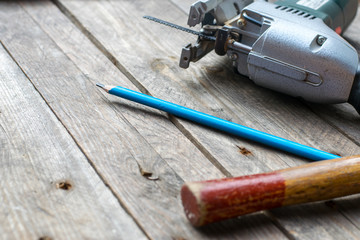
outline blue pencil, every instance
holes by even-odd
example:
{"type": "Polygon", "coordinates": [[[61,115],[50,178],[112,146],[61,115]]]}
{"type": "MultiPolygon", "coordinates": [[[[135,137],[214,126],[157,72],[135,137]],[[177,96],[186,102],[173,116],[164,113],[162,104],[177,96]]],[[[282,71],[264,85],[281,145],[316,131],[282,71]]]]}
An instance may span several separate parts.
{"type": "Polygon", "coordinates": [[[136,102],[150,107],[164,111],[178,117],[185,119],[234,135],[254,141],[278,149],[303,157],[313,160],[322,160],[340,158],[339,156],[307,146],[282,138],[244,126],[213,116],[191,109],[172,103],[119,86],[106,86],[102,84],[95,84],[110,94],[136,102]]]}

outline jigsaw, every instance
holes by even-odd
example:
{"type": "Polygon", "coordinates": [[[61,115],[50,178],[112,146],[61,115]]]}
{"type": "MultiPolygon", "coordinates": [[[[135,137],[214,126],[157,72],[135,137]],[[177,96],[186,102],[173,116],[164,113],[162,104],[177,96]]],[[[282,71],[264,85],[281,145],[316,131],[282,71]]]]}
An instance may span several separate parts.
{"type": "Polygon", "coordinates": [[[358,6],[358,0],[280,0],[275,2],[244,0],[201,0],[196,2],[191,6],[188,18],[188,25],[192,27],[201,24],[201,30],[197,31],[179,26],[156,18],[145,16],[149,19],[199,36],[196,43],[187,45],[183,47],[180,59],[180,67],[185,68],[189,67],[190,62],[196,62],[213,50],[219,55],[227,55],[231,60],[234,68],[239,74],[247,76],[258,85],[312,102],[328,104],[350,102],[360,114],[360,76],[359,57],[357,51],[341,35],[351,23],[356,14],[358,6]]]}

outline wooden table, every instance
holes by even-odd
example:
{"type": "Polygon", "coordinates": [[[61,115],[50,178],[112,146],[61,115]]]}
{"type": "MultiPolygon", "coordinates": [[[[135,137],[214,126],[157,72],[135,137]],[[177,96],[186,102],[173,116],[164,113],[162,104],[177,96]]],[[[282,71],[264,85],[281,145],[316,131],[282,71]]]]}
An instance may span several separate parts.
{"type": "MultiPolygon", "coordinates": [[[[179,55],[183,44],[196,41],[196,37],[143,20],[142,15],[151,15],[182,25],[186,25],[188,8],[193,1],[168,0],[150,1],[112,0],[73,1],[59,0],[55,1],[0,1],[0,172],[0,233],[2,239],[203,239],[211,238],[234,239],[360,239],[360,199],[358,195],[329,201],[265,211],[197,229],[189,224],[183,213],[179,192],[183,182],[259,173],[304,164],[307,160],[209,129],[104,93],[95,86],[96,82],[113,85],[120,85],[257,129],[330,152],[348,156],[360,153],[360,117],[349,104],[323,105],[308,103],[256,86],[248,79],[234,74],[227,58],[210,54],[186,70],[177,67],[179,55]]],[[[360,15],[344,35],[354,46],[360,49],[360,15]]]]}

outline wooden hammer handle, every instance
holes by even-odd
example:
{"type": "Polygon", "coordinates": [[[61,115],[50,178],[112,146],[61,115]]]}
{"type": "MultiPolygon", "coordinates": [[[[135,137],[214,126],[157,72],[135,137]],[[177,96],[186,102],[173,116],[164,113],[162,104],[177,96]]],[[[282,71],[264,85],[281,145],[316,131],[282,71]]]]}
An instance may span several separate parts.
{"type": "Polygon", "coordinates": [[[283,206],[329,199],[353,194],[360,193],[360,155],[356,156],[323,161],[277,171],[261,174],[214,180],[188,183],[184,184],[181,190],[181,195],[182,201],[186,215],[190,222],[195,226],[201,226],[210,223],[262,210],[283,206]]]}

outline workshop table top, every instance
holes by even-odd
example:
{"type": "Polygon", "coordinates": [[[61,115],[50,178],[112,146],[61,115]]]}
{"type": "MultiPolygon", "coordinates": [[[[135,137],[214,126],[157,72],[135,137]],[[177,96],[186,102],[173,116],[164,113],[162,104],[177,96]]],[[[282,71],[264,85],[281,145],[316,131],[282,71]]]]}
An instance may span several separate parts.
{"type": "MultiPolygon", "coordinates": [[[[281,137],[342,156],[360,155],[360,117],[350,104],[323,105],[306,102],[257,86],[250,80],[233,72],[230,60],[212,53],[185,70],[178,66],[181,49],[185,44],[196,41],[196,37],[143,19],[142,15],[151,15],[186,27],[188,9],[193,0],[160,0],[156,1],[106,0],[79,1],[75,0],[34,1],[0,1],[0,177],[0,238],[7,239],[218,239],[360,239],[360,196],[356,195],[327,201],[275,209],[256,213],[199,228],[193,228],[184,215],[179,192],[185,182],[261,173],[308,163],[308,160],[249,141],[213,130],[138,104],[106,94],[94,85],[98,82],[110,85],[119,85],[281,137]]],[[[360,49],[360,15],[343,35],[355,48],[360,49]]]]}

